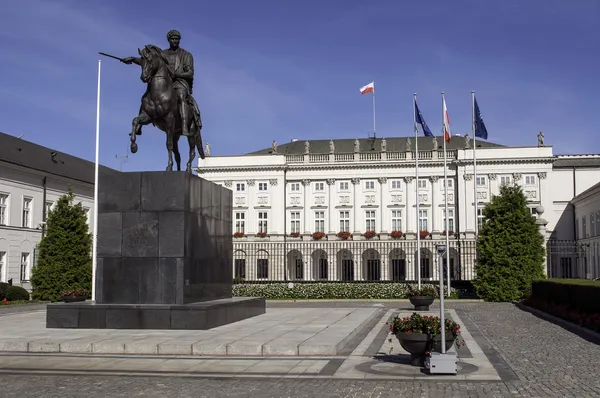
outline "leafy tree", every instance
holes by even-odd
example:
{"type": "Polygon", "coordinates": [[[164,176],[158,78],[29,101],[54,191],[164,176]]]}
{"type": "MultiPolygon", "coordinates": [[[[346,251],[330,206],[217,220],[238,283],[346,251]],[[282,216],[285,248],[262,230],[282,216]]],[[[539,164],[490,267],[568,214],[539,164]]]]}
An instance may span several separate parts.
{"type": "Polygon", "coordinates": [[[49,212],[46,222],[46,233],[39,245],[39,257],[36,265],[33,269],[31,278],[32,288],[32,299],[56,301],[60,300],[62,291],[81,289],[91,290],[92,274],[91,259],[92,239],[87,223],[85,211],[80,203],[74,204],[74,195],[70,187],[68,193],[59,198],[55,208],[49,212]]]}
{"type": "Polygon", "coordinates": [[[474,283],[478,296],[487,301],[508,301],[519,300],[526,297],[531,288],[532,281],[541,279],[545,279],[544,266],[545,249],[544,244],[544,238],[540,233],[533,217],[527,206],[527,201],[520,186],[501,186],[499,196],[494,196],[491,201],[482,211],[486,221],[479,230],[477,249],[478,253],[478,260],[475,268],[476,272],[476,279],[474,283]]]}

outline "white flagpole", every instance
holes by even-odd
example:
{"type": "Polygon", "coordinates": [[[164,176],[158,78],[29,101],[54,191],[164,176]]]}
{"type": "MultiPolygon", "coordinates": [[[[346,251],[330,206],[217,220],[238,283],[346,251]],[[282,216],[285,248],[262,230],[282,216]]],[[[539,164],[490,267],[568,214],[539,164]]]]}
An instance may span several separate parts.
{"type": "Polygon", "coordinates": [[[474,215],[475,213],[474,223],[475,241],[477,244],[478,230],[478,209],[477,186],[477,179],[476,156],[476,148],[475,115],[474,102],[475,100],[474,91],[472,91],[472,123],[473,145],[473,150],[474,174],[473,178],[474,190],[474,215]]]}
{"type": "MultiPolygon", "coordinates": [[[[447,158],[446,141],[444,125],[445,125],[445,118],[446,106],[445,101],[444,92],[442,92],[442,128],[443,141],[444,161],[444,184],[445,206],[445,234],[446,254],[445,252],[446,260],[446,270],[447,288],[447,292],[448,298],[450,295],[450,288],[451,290],[450,281],[449,248],[449,222],[448,199],[448,188],[447,184],[448,180],[447,175],[447,158]]],[[[450,131],[447,132],[450,134],[450,131]]]]}
{"type": "Polygon", "coordinates": [[[98,221],[98,208],[99,162],[99,134],[100,112],[100,99],[101,65],[101,60],[98,60],[97,96],[96,118],[95,155],[95,166],[94,189],[94,208],[93,231],[92,265],[92,301],[96,301],[96,279],[97,257],[97,243],[98,221]]]}
{"type": "Polygon", "coordinates": [[[373,118],[374,138],[376,138],[376,123],[375,104],[375,89],[374,80],[373,83],[373,94],[372,98],[373,104],[373,118]]]}
{"type": "Polygon", "coordinates": [[[414,93],[413,102],[413,115],[414,119],[415,141],[415,154],[416,176],[415,186],[416,206],[417,242],[417,267],[418,288],[421,289],[421,272],[420,265],[421,267],[420,238],[420,233],[419,210],[419,174],[418,163],[419,159],[418,144],[418,131],[416,117],[416,107],[417,109],[416,100],[418,94],[414,93]]]}

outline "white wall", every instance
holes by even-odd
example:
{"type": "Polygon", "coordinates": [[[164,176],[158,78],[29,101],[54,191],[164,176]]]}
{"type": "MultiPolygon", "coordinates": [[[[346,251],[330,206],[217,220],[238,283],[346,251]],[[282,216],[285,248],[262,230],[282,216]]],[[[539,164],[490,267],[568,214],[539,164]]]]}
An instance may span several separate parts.
{"type": "MultiPolygon", "coordinates": [[[[21,283],[21,253],[29,253],[29,274],[34,262],[34,250],[41,240],[44,203],[43,198],[43,188],[44,174],[36,171],[0,162],[0,193],[8,196],[6,225],[0,225],[0,259],[3,263],[0,277],[0,281],[5,282],[12,278],[14,285],[21,285],[29,290],[30,286],[28,281],[21,283]],[[32,199],[31,214],[31,221],[29,227],[23,227],[23,201],[25,197],[32,199]]],[[[70,185],[75,195],[75,202],[81,202],[84,208],[90,209],[89,214],[90,233],[93,229],[93,185],[54,176],[46,175],[46,201],[56,202],[59,197],[66,193],[70,185]]]]}
{"type": "MultiPolygon", "coordinates": [[[[417,230],[415,181],[410,181],[415,175],[415,164],[410,153],[405,153],[406,158],[397,157],[392,161],[382,159],[375,161],[366,156],[351,153],[355,161],[338,161],[337,155],[278,155],[209,157],[199,160],[199,176],[232,189],[234,193],[234,211],[246,212],[246,233],[251,235],[257,232],[258,221],[256,217],[259,210],[269,213],[269,234],[290,233],[290,211],[301,211],[301,232],[315,232],[315,210],[325,211],[325,232],[339,232],[339,211],[345,207],[350,213],[350,232],[365,232],[365,210],[374,210],[376,214],[376,231],[391,231],[391,209],[402,210],[402,231],[415,234],[417,230]],[[258,182],[276,181],[277,185],[270,184],[267,192],[258,192],[258,182]],[[391,180],[401,180],[401,190],[392,190],[391,180]],[[246,192],[236,192],[236,184],[246,182],[246,192]],[[365,181],[374,181],[373,192],[365,190],[365,181]],[[348,192],[340,191],[340,182],[348,182],[348,192]],[[300,190],[296,192],[290,190],[292,183],[300,183],[300,190]],[[323,183],[324,191],[315,192],[315,183],[323,183]],[[284,202],[284,172],[288,184],[284,202]],[[284,230],[284,210],[287,206],[287,226],[284,230]],[[248,180],[254,180],[256,185],[248,187],[248,180]],[[356,186],[352,184],[352,179],[360,183],[356,186]]],[[[523,147],[519,148],[477,148],[477,177],[484,177],[483,185],[477,187],[478,207],[482,208],[499,190],[502,179],[507,178],[523,187],[532,208],[542,205],[546,210],[543,216],[549,221],[548,228],[553,230],[559,217],[555,216],[554,199],[558,191],[564,193],[563,189],[554,184],[553,157],[551,147],[523,147]]],[[[457,150],[449,161],[448,178],[454,180],[453,190],[449,190],[449,208],[455,207],[454,222],[467,237],[474,237],[475,221],[475,182],[473,175],[473,150],[457,150]]],[[[444,172],[442,154],[423,151],[425,158],[419,162],[419,178],[426,180],[427,187],[419,190],[421,210],[428,210],[428,231],[443,232],[444,192],[442,182],[444,172]]]]}

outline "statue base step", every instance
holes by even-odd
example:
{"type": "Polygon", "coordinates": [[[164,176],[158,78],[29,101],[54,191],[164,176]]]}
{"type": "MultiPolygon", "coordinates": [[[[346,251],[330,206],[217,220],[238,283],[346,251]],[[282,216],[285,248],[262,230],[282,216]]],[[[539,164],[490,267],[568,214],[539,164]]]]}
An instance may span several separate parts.
{"type": "Polygon", "coordinates": [[[93,301],[62,303],[52,303],[47,305],[46,328],[110,329],[201,330],[206,330],[263,314],[266,312],[266,303],[264,298],[233,297],[222,299],[184,304],[101,304],[93,301]]]}

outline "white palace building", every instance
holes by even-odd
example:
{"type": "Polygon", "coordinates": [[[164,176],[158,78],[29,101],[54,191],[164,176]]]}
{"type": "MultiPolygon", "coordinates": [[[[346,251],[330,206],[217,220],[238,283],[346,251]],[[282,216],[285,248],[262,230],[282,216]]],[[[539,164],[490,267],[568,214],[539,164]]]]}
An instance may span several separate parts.
{"type": "Polygon", "coordinates": [[[600,193],[595,200],[586,199],[586,213],[576,218],[573,200],[600,181],[600,155],[557,155],[539,139],[536,147],[511,147],[477,140],[476,177],[474,171],[472,140],[467,136],[454,135],[447,147],[448,180],[444,181],[444,155],[442,137],[419,137],[419,180],[415,178],[415,137],[294,141],[278,146],[274,141],[270,148],[238,156],[208,156],[198,164],[198,176],[233,190],[234,277],[246,280],[342,280],[371,281],[378,280],[413,281],[417,279],[417,233],[421,236],[421,276],[424,280],[437,279],[437,262],[434,245],[445,242],[445,200],[448,204],[450,240],[449,260],[451,280],[468,280],[474,278],[475,224],[484,222],[482,210],[502,184],[518,184],[522,186],[532,212],[548,242],[548,273],[555,276],[599,277],[600,193]],[[596,244],[588,246],[581,255],[580,242],[596,238],[596,244]],[[416,215],[416,188],[419,192],[419,215],[416,215]],[[475,189],[479,211],[475,215],[475,189]]]}

